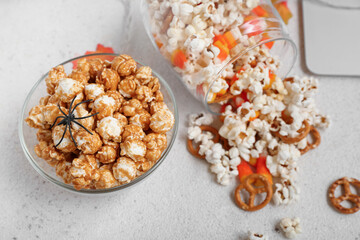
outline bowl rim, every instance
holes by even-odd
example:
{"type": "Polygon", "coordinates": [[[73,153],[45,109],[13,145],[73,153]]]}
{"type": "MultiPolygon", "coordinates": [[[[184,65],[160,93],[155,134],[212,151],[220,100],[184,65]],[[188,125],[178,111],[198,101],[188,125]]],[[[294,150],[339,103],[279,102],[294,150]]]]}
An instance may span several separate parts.
{"type": "MultiPolygon", "coordinates": [[[[33,94],[42,81],[44,81],[47,76],[49,72],[48,72],[41,76],[39,80],[35,84],[27,95],[21,110],[18,123],[18,133],[20,141],[21,146],[26,157],[32,166],[41,176],[54,184],[72,192],[90,194],[100,194],[113,192],[130,187],[143,180],[144,179],[157,169],[159,165],[163,162],[171,150],[177,137],[179,119],[178,112],[177,104],[173,93],[169,85],[157,72],[152,70],[152,74],[160,80],[161,86],[164,86],[166,90],[169,94],[173,104],[174,108],[174,116],[175,120],[173,134],[167,147],[158,161],[146,172],[128,183],[111,188],[101,189],[84,189],[76,190],[71,184],[67,184],[54,178],[44,171],[37,163],[34,159],[25,141],[23,129],[23,125],[25,120],[25,110],[28,105],[30,99],[33,94]]],[[[96,56],[118,56],[121,54],[109,53],[96,53],[92,54],[84,55],[72,58],[55,66],[64,65],[70,63],[73,61],[78,59],[96,56]]],[[[138,65],[147,66],[135,59],[134,59],[138,65]]]]}

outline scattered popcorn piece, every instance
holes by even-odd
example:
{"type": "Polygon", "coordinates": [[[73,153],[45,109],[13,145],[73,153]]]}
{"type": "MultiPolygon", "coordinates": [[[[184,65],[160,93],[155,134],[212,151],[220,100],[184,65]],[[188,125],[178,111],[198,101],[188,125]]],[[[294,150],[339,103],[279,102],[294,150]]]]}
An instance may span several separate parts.
{"type": "Polygon", "coordinates": [[[298,234],[302,232],[302,230],[300,224],[300,219],[296,217],[296,218],[291,219],[289,218],[283,218],[280,222],[279,224],[281,229],[283,232],[286,238],[292,239],[296,237],[297,235],[298,234]]]}
{"type": "Polygon", "coordinates": [[[248,238],[245,240],[269,240],[269,239],[266,235],[257,233],[250,231],[248,233],[248,238]]]}

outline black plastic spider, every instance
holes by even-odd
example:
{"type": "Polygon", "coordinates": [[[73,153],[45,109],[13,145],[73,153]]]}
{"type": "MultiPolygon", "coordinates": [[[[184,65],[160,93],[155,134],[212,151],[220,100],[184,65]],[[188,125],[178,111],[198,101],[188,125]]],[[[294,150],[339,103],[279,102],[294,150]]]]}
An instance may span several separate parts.
{"type": "Polygon", "coordinates": [[[93,100],[92,99],[80,102],[81,103],[76,104],[74,108],[72,108],[73,102],[75,101],[76,97],[76,95],[71,102],[69,108],[69,113],[67,114],[62,110],[59,104],[58,103],[58,107],[61,112],[64,116],[58,116],[55,120],[53,124],[51,125],[50,129],[56,125],[56,126],[61,125],[65,125],[65,129],[63,134],[60,140],[55,146],[56,147],[61,143],[64,138],[68,127],[70,129],[69,130],[71,138],[77,148],[77,144],[72,134],[71,128],[71,124],[74,123],[78,125],[84,129],[89,133],[92,135],[94,134],[89,131],[89,130],[80,123],[74,120],[79,120],[88,118],[96,115],[100,113],[98,112],[88,116],[76,118],[73,112],[76,108],[78,106],[84,103],[90,102],[93,100]],[[58,119],[62,119],[57,125],[56,123],[58,119]]]}

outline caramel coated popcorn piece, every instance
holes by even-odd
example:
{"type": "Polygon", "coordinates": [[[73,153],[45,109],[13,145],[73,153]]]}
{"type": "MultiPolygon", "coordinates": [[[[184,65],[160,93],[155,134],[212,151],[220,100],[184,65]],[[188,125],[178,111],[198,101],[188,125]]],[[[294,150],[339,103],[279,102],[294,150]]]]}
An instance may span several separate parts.
{"type": "Polygon", "coordinates": [[[73,178],[71,174],[70,173],[70,168],[72,167],[72,163],[64,160],[60,161],[59,160],[55,166],[56,174],[63,179],[66,184],[70,184],[72,182],[73,178]]]}
{"type": "Polygon", "coordinates": [[[55,93],[59,99],[63,102],[67,103],[71,102],[72,99],[84,89],[84,85],[83,85],[79,82],[70,78],[64,78],[60,80],[59,79],[58,85],[55,90],[55,93]]]}
{"type": "MultiPolygon", "coordinates": [[[[52,130],[52,139],[55,146],[57,146],[56,148],[64,152],[72,152],[76,150],[76,146],[75,145],[72,141],[69,130],[68,128],[63,139],[59,145],[56,144],[58,144],[59,143],[63,135],[65,130],[65,126],[63,125],[57,125],[59,126],[55,126],[52,130]]],[[[74,133],[74,129],[72,129],[73,135],[74,133]]]]}
{"type": "Polygon", "coordinates": [[[85,154],[94,154],[101,148],[102,144],[101,138],[100,137],[96,132],[92,131],[90,132],[93,134],[88,133],[86,130],[82,129],[81,129],[76,133],[75,138],[76,143],[77,141],[78,149],[80,150],[85,154]]]}
{"type": "Polygon", "coordinates": [[[52,134],[51,130],[45,129],[39,129],[37,132],[36,137],[37,135],[37,139],[40,143],[42,141],[48,142],[52,142],[52,134]]]}
{"type": "Polygon", "coordinates": [[[44,129],[48,128],[48,124],[46,122],[43,114],[43,110],[44,106],[40,105],[34,107],[30,110],[29,115],[25,120],[26,123],[31,127],[40,129],[44,129]]]}
{"type": "Polygon", "coordinates": [[[150,103],[150,112],[152,115],[161,110],[162,109],[167,107],[165,103],[163,102],[156,102],[154,101],[150,103]]]}
{"type": "Polygon", "coordinates": [[[154,99],[153,94],[150,88],[146,86],[141,86],[137,88],[135,94],[136,92],[136,98],[140,101],[150,102],[154,99]]]}
{"type": "Polygon", "coordinates": [[[113,117],[119,120],[122,126],[126,126],[128,123],[128,119],[122,114],[118,112],[115,112],[113,115],[113,117]]]}
{"type": "Polygon", "coordinates": [[[123,131],[124,126],[122,124],[118,119],[111,117],[106,117],[99,121],[98,126],[96,130],[99,133],[103,140],[108,141],[110,140],[116,142],[121,142],[121,135],[123,131]]]}
{"type": "Polygon", "coordinates": [[[89,65],[89,70],[90,78],[95,80],[98,75],[100,74],[104,67],[104,63],[102,59],[96,58],[97,59],[93,59],[87,60],[87,61],[89,65]]]}
{"type": "Polygon", "coordinates": [[[113,174],[109,165],[103,165],[103,166],[99,168],[100,178],[96,183],[95,186],[98,189],[110,188],[114,187],[118,185],[118,183],[113,174]]]}
{"type": "Polygon", "coordinates": [[[152,71],[150,67],[146,66],[143,66],[139,68],[136,73],[135,78],[140,81],[141,84],[144,85],[148,84],[152,77],[152,71]]]}
{"type": "Polygon", "coordinates": [[[45,80],[47,88],[47,92],[52,95],[53,94],[55,93],[55,88],[56,88],[58,84],[60,79],[66,78],[66,74],[63,66],[60,65],[50,70],[48,76],[45,80]]]}
{"type": "Polygon", "coordinates": [[[81,70],[76,69],[74,70],[73,70],[71,74],[68,77],[72,79],[77,81],[83,85],[86,85],[88,82],[90,78],[90,76],[88,72],[81,71],[81,70]]]}
{"type": "Polygon", "coordinates": [[[126,126],[125,125],[124,130],[122,136],[123,140],[126,140],[127,138],[132,139],[137,139],[142,140],[145,136],[145,134],[142,128],[138,125],[132,124],[130,124],[126,126]]]}
{"type": "Polygon", "coordinates": [[[158,78],[154,77],[152,77],[148,84],[147,85],[147,86],[151,91],[153,93],[157,92],[160,88],[160,83],[158,78]]]}
{"type": "Polygon", "coordinates": [[[107,68],[104,68],[101,73],[99,77],[96,78],[96,83],[103,85],[105,88],[105,90],[110,90],[114,91],[117,90],[117,87],[120,80],[120,78],[118,74],[115,70],[107,68]]]}
{"type": "Polygon", "coordinates": [[[121,155],[124,156],[126,156],[132,159],[136,162],[137,161],[143,161],[146,153],[146,146],[144,142],[138,139],[135,139],[127,138],[124,142],[120,144],[121,151],[121,155]]]}
{"type": "Polygon", "coordinates": [[[146,135],[143,140],[146,145],[147,149],[147,150],[145,158],[149,161],[155,161],[155,162],[160,158],[163,151],[166,148],[167,144],[167,139],[165,134],[161,134],[151,133],[147,135],[146,135]]]}
{"type": "MultiPolygon", "coordinates": [[[[44,119],[48,125],[49,124],[51,126],[53,124],[57,117],[62,116],[64,116],[63,115],[59,109],[57,105],[53,104],[47,104],[42,110],[44,119]]],[[[67,114],[68,110],[62,107],[61,110],[67,114]]],[[[59,118],[57,122],[60,122],[61,118],[60,120],[59,118]]]]}
{"type": "Polygon", "coordinates": [[[134,161],[131,159],[127,157],[120,157],[117,161],[113,166],[113,169],[112,167],[114,177],[121,183],[127,183],[134,179],[136,177],[137,173],[136,165],[134,161]]]}
{"type": "Polygon", "coordinates": [[[101,119],[105,117],[110,116],[115,112],[116,108],[117,108],[115,99],[106,95],[102,95],[102,96],[97,97],[93,105],[93,112],[99,112],[99,114],[95,116],[99,119],[101,119]]]}
{"type": "Polygon", "coordinates": [[[74,159],[72,162],[72,166],[70,169],[70,173],[73,178],[72,182],[74,186],[74,188],[78,190],[81,189],[85,188],[90,188],[92,184],[97,182],[100,178],[100,174],[95,157],[93,156],[95,155],[80,155],[79,157],[74,159]]]}
{"type": "Polygon", "coordinates": [[[145,131],[149,129],[150,119],[151,115],[145,110],[141,109],[143,110],[138,111],[137,114],[129,118],[129,122],[130,124],[134,124],[139,126],[143,128],[142,129],[146,130],[145,131]]]}
{"type": "Polygon", "coordinates": [[[102,146],[100,150],[97,152],[96,157],[100,162],[105,164],[114,162],[116,160],[117,154],[117,150],[114,148],[110,146],[102,146]]]}
{"type": "Polygon", "coordinates": [[[121,107],[123,102],[124,102],[124,99],[122,95],[117,91],[108,91],[107,90],[106,95],[114,99],[115,101],[115,111],[119,111],[121,107]]]}
{"type": "Polygon", "coordinates": [[[135,116],[137,112],[143,108],[142,105],[142,103],[137,99],[132,99],[128,101],[123,103],[121,110],[121,111],[125,116],[130,117],[135,116]]]}
{"type": "Polygon", "coordinates": [[[104,94],[105,93],[105,89],[103,85],[99,84],[92,83],[85,86],[84,90],[85,94],[87,100],[91,99],[94,100],[99,96],[104,94]]]}
{"type": "Polygon", "coordinates": [[[155,102],[163,102],[164,100],[163,94],[162,94],[160,90],[157,90],[154,94],[154,98],[155,102]]]}
{"type": "Polygon", "coordinates": [[[159,133],[164,133],[170,130],[173,126],[175,121],[174,117],[172,113],[169,109],[165,108],[162,108],[157,112],[152,115],[150,119],[150,127],[154,132],[159,133]]]}
{"type": "Polygon", "coordinates": [[[58,161],[62,161],[65,160],[65,156],[63,153],[56,149],[52,143],[44,141],[40,141],[35,147],[34,150],[37,156],[45,160],[49,165],[54,166],[56,165],[58,161]]]}
{"type": "Polygon", "coordinates": [[[123,96],[127,98],[131,98],[135,93],[137,86],[138,88],[139,83],[135,78],[134,76],[128,76],[121,80],[118,86],[119,91],[123,96]]]}
{"type": "Polygon", "coordinates": [[[116,71],[117,71],[120,76],[123,77],[130,75],[136,72],[137,66],[137,65],[134,59],[133,59],[129,56],[124,54],[114,58],[112,62],[111,68],[116,71]]]}

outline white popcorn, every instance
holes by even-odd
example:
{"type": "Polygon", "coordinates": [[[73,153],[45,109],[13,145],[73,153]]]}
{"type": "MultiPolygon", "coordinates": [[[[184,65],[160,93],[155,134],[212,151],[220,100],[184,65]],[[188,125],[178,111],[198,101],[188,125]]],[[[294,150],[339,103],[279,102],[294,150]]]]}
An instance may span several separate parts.
{"type": "Polygon", "coordinates": [[[250,231],[249,230],[247,240],[269,240],[269,238],[265,235],[257,233],[250,231]]]}
{"type": "Polygon", "coordinates": [[[292,239],[296,237],[297,235],[298,234],[302,232],[302,230],[300,224],[300,219],[297,217],[292,219],[288,218],[284,218],[281,220],[279,225],[284,234],[286,238],[292,239]]]}
{"type": "Polygon", "coordinates": [[[298,200],[300,191],[298,188],[294,183],[292,180],[284,180],[286,181],[281,181],[281,183],[276,183],[275,186],[276,189],[273,195],[273,200],[275,204],[275,205],[279,205],[283,204],[286,205],[298,200]]]}
{"type": "Polygon", "coordinates": [[[191,114],[189,118],[189,120],[190,126],[194,126],[209,125],[213,122],[213,117],[210,113],[206,113],[202,112],[203,113],[195,114],[191,114]]]}

